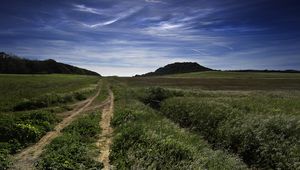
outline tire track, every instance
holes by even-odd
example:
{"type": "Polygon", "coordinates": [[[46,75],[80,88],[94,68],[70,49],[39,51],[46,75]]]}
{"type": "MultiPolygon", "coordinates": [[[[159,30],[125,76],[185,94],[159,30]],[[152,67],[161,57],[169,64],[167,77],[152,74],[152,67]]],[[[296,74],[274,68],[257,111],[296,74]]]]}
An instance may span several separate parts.
{"type": "Polygon", "coordinates": [[[90,105],[96,98],[99,94],[100,92],[100,88],[99,88],[95,96],[92,97],[88,99],[81,104],[77,106],[74,110],[70,111],[70,116],[67,117],[62,120],[54,129],[54,131],[51,131],[47,133],[36,143],[33,145],[28,147],[13,157],[13,164],[11,168],[9,169],[16,170],[30,170],[35,169],[34,164],[43,151],[44,147],[50,143],[53,139],[57,137],[61,134],[61,130],[65,128],[66,127],[77,118],[77,116],[90,106],[90,105]]]}
{"type": "Polygon", "coordinates": [[[104,166],[103,170],[109,170],[111,169],[110,160],[109,162],[110,147],[112,143],[112,136],[113,130],[111,126],[110,125],[113,114],[114,100],[114,96],[111,90],[109,90],[109,101],[104,107],[102,113],[102,118],[99,125],[100,125],[102,132],[100,137],[96,144],[99,148],[100,150],[100,154],[98,158],[97,157],[98,161],[102,162],[104,166]]]}

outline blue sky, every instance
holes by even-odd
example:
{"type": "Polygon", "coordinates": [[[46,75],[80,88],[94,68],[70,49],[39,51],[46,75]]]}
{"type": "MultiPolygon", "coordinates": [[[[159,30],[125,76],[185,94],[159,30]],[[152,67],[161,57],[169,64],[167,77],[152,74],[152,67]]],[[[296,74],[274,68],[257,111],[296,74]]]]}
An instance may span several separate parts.
{"type": "Polygon", "coordinates": [[[0,11],[0,51],[8,52],[24,57],[41,60],[51,58],[58,61],[82,67],[96,71],[103,75],[116,75],[125,76],[146,73],[166,64],[178,61],[195,61],[202,65],[215,69],[300,69],[300,2],[296,0],[253,0],[249,1],[239,0],[88,0],[56,0],[7,0],[1,2],[0,11]]]}

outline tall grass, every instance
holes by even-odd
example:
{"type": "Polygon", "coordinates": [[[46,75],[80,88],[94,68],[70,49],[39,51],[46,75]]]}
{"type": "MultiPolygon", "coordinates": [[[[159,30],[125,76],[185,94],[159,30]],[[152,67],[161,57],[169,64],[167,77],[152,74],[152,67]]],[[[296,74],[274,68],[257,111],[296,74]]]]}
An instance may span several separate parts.
{"type": "Polygon", "coordinates": [[[223,100],[207,100],[207,98],[179,97],[177,98],[171,98],[164,101],[161,106],[161,112],[169,118],[178,123],[183,127],[188,127],[198,132],[217,147],[227,149],[240,155],[243,160],[249,165],[266,169],[297,169],[300,165],[300,119],[299,115],[279,114],[280,113],[272,114],[271,110],[265,111],[265,108],[260,115],[259,109],[253,109],[251,105],[245,103],[237,106],[233,103],[219,102],[223,100]],[[248,109],[243,108],[248,105],[250,105],[248,109]]]}
{"type": "Polygon", "coordinates": [[[129,90],[121,86],[113,87],[116,97],[116,102],[114,116],[112,122],[116,134],[114,138],[110,158],[111,162],[116,169],[247,169],[247,167],[236,157],[219,150],[217,151],[212,150],[208,144],[198,135],[186,131],[162,116],[154,110],[133,98],[136,97],[135,92],[129,90]]]}

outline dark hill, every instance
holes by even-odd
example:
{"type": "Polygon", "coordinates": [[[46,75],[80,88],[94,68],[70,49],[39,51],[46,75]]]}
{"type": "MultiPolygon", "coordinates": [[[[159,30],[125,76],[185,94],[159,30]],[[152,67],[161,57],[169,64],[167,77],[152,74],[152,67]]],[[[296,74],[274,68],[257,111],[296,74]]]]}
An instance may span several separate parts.
{"type": "Polygon", "coordinates": [[[51,59],[42,61],[32,60],[26,59],[11,55],[9,55],[3,52],[0,52],[0,73],[7,74],[49,74],[53,73],[70,74],[91,75],[99,75],[98,73],[84,69],[73,66],[70,65],[57,62],[56,61],[51,59]]]}
{"type": "Polygon", "coordinates": [[[193,72],[208,71],[212,70],[212,69],[202,66],[195,62],[177,62],[175,63],[169,64],[156,70],[155,72],[152,72],[141,75],[142,76],[156,76],[172,74],[185,73],[193,72]]]}

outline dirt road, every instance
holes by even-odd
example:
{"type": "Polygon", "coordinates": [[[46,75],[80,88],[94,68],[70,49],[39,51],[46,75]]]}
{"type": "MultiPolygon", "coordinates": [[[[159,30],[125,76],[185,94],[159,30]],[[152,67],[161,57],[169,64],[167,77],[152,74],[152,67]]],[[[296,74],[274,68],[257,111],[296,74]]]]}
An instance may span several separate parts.
{"type": "Polygon", "coordinates": [[[37,143],[33,145],[28,147],[19,153],[14,156],[13,161],[13,166],[9,169],[20,170],[30,170],[34,169],[34,164],[37,159],[41,154],[43,150],[43,148],[47,145],[55,138],[60,135],[61,130],[63,129],[76,119],[78,115],[84,111],[84,110],[90,106],[90,105],[100,93],[100,87],[99,89],[95,96],[92,97],[86,100],[74,108],[74,110],[70,111],[69,116],[63,119],[54,129],[54,131],[49,132],[40,139],[37,143]]]}
{"type": "Polygon", "coordinates": [[[98,161],[101,161],[104,165],[104,170],[110,170],[111,168],[111,166],[109,160],[110,148],[112,141],[112,136],[113,130],[110,124],[113,114],[114,100],[114,96],[112,92],[113,91],[109,91],[109,101],[104,107],[102,113],[102,118],[100,122],[100,126],[102,131],[101,135],[96,143],[100,150],[100,154],[98,158],[98,161]]]}

